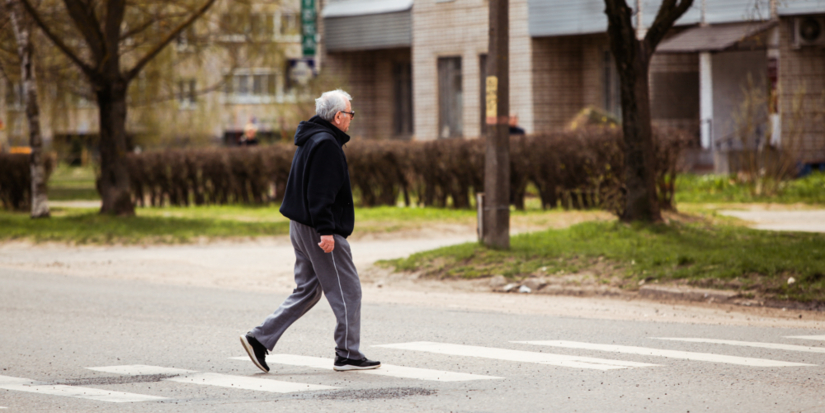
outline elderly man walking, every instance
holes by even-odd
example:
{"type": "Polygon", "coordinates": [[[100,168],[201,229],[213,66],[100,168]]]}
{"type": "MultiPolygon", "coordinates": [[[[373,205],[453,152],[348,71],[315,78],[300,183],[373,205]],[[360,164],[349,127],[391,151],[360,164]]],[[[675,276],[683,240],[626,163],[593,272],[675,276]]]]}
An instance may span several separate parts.
{"type": "Polygon", "coordinates": [[[351,139],[346,133],[355,114],[351,107],[351,96],[342,90],[325,92],[316,101],[316,116],[299,124],[295,137],[296,152],[294,156],[280,212],[290,220],[290,237],[296,256],[294,275],[297,286],[283,304],[260,325],[239,338],[253,363],[264,372],[270,371],[265,359],[268,350],[272,350],[285,330],[318,302],[323,292],[337,319],[334,337],[336,343],[334,369],[340,371],[380,368],[380,362],[367,359],[359,349],[360,335],[361,285],[346,238],[352,233],[354,224],[353,200],[346,158],[341,147],[351,139]]]}

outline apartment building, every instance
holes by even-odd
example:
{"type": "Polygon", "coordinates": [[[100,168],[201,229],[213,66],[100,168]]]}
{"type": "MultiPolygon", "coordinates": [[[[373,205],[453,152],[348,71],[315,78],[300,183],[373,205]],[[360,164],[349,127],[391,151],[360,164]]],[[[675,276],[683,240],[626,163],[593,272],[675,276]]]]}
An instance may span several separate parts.
{"type": "MultiPolygon", "coordinates": [[[[286,0],[278,2],[261,1],[241,10],[229,2],[221,2],[151,62],[130,85],[127,127],[131,146],[234,145],[248,123],[254,123],[262,140],[278,140],[285,134],[289,138],[298,121],[314,108],[311,98],[301,95],[299,88],[317,73],[314,56],[305,57],[302,48],[301,0],[286,0]],[[213,44],[195,43],[197,37],[205,38],[208,34],[213,44]],[[222,27],[233,27],[232,33],[221,34],[222,27]]],[[[45,144],[69,153],[70,160],[78,162],[84,149],[93,148],[98,129],[98,112],[91,93],[85,85],[72,85],[71,90],[55,90],[57,86],[47,84],[40,87],[41,120],[45,144]]],[[[20,83],[0,80],[0,147],[27,145],[27,129],[20,83]]]]}
{"type": "MultiPolygon", "coordinates": [[[[720,153],[738,149],[732,144],[738,111],[750,84],[776,95],[775,104],[766,103],[757,133],[778,143],[792,135],[801,137],[798,149],[802,162],[825,162],[825,121],[816,117],[825,88],[825,0],[696,0],[694,6],[682,17],[654,55],[650,75],[652,116],[656,125],[682,128],[694,135],[700,151],[697,161],[724,173],[729,169],[720,153]],[[804,121],[793,120],[795,101],[803,101],[804,121]]],[[[365,114],[354,134],[368,138],[412,138],[422,140],[457,137],[474,138],[483,134],[482,108],[488,39],[488,0],[330,0],[322,4],[321,18],[324,71],[341,75],[356,97],[353,105],[365,114]]],[[[591,105],[620,117],[619,78],[609,49],[603,0],[510,0],[510,106],[526,133],[543,133],[563,129],[580,110],[591,105]]],[[[639,0],[640,34],[651,25],[662,0],[639,0]]]]}

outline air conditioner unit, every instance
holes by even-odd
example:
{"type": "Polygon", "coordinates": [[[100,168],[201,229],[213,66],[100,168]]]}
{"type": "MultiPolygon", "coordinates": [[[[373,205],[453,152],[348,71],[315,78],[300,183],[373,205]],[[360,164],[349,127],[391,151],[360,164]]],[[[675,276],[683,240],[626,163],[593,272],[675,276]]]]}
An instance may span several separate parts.
{"type": "Polygon", "coordinates": [[[798,48],[805,46],[816,46],[825,47],[825,16],[804,16],[798,17],[794,20],[794,46],[798,48]]]}

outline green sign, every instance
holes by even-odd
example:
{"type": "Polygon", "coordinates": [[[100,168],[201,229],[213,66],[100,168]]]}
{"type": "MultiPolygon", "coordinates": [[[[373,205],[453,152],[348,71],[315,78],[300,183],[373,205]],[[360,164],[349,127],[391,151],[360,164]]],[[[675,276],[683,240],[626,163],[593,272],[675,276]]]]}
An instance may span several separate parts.
{"type": "Polygon", "coordinates": [[[316,0],[301,0],[302,39],[302,43],[303,55],[306,57],[314,57],[316,53],[316,48],[317,44],[316,40],[317,30],[317,21],[316,0]]]}

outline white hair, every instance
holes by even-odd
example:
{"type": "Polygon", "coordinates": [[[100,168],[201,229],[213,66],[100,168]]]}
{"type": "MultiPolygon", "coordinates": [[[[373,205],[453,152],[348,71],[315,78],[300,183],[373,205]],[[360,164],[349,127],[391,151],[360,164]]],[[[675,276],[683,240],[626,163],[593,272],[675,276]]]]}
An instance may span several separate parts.
{"type": "Polygon", "coordinates": [[[346,107],[347,101],[351,101],[352,97],[346,92],[340,89],[326,92],[315,100],[316,104],[316,114],[326,121],[331,121],[339,111],[346,111],[346,107]]]}

